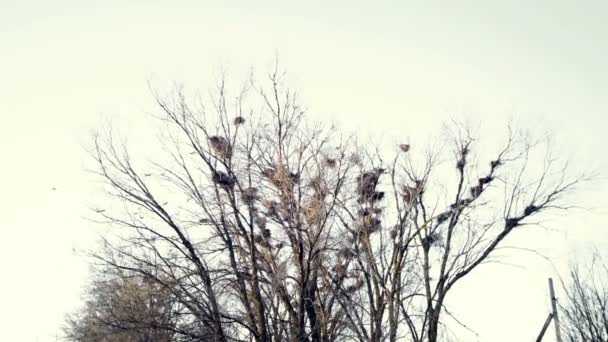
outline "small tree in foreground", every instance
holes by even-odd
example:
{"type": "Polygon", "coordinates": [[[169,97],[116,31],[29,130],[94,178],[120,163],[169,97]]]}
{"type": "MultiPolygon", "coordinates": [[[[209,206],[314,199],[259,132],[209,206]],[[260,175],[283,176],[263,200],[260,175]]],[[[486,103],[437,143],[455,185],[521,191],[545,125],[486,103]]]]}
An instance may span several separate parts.
{"type": "Polygon", "coordinates": [[[608,266],[597,253],[588,265],[572,265],[568,277],[564,283],[564,295],[561,304],[561,326],[563,330],[562,334],[568,342],[608,342],[608,266]]]}
{"type": "Polygon", "coordinates": [[[360,146],[354,137],[345,137],[334,129],[308,123],[294,93],[285,87],[281,75],[273,72],[265,86],[251,80],[239,93],[230,94],[222,82],[211,97],[194,106],[180,91],[169,97],[156,96],[161,119],[167,125],[162,143],[168,157],[143,167],[110,135],[96,135],[94,153],[98,173],[117,205],[98,210],[105,221],[116,227],[117,237],[106,239],[106,248],[95,256],[109,268],[132,272],[170,293],[176,304],[170,330],[174,340],[227,341],[439,341],[446,298],[453,286],[492,256],[497,247],[511,234],[541,220],[545,211],[566,209],[563,199],[582,178],[570,179],[545,146],[509,129],[505,144],[490,158],[481,162],[476,152],[479,146],[470,131],[456,124],[450,125],[442,145],[429,150],[401,143],[392,151],[380,151],[372,146],[360,146]]]}
{"type": "Polygon", "coordinates": [[[175,304],[170,289],[160,287],[149,279],[141,277],[137,274],[126,275],[122,270],[119,274],[113,274],[110,278],[106,275],[95,280],[87,292],[87,297],[84,306],[78,314],[69,317],[65,331],[66,338],[70,341],[87,342],[113,341],[118,342],[165,342],[174,341],[175,331],[173,311],[175,304]]]}

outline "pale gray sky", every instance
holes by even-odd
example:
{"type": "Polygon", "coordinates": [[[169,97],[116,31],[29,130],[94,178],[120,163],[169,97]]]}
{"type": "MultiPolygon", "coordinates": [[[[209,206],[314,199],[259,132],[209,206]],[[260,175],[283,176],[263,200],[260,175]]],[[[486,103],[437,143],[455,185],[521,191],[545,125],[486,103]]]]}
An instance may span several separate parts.
{"type": "MultiPolygon", "coordinates": [[[[148,79],[162,84],[176,80],[201,91],[213,85],[212,74],[223,64],[239,77],[250,67],[263,70],[277,54],[314,118],[338,122],[347,129],[356,129],[362,134],[409,138],[412,142],[423,141],[450,117],[462,115],[484,124],[486,137],[496,135],[511,117],[539,133],[554,131],[560,151],[573,160],[573,168],[595,168],[605,175],[608,170],[608,156],[605,152],[608,105],[608,21],[607,1],[479,1],[425,2],[424,6],[408,2],[307,1],[288,6],[285,2],[237,1],[221,6],[219,1],[0,1],[0,187],[1,191],[0,286],[0,341],[52,341],[66,312],[78,305],[81,287],[86,279],[87,264],[71,250],[94,246],[95,228],[82,218],[95,197],[95,185],[84,171],[86,156],[81,146],[88,140],[88,131],[104,117],[131,124],[126,130],[133,133],[153,104],[147,86],[148,79]]],[[[456,288],[449,304],[460,319],[479,333],[479,337],[464,333],[462,341],[521,341],[534,339],[547,314],[546,277],[553,275],[553,267],[541,258],[521,252],[508,256],[519,267],[482,267],[456,288]]],[[[546,228],[515,234],[508,244],[520,243],[553,258],[559,267],[570,259],[574,250],[584,250],[592,243],[604,248],[608,245],[606,185],[601,181],[579,198],[594,207],[593,212],[579,212],[550,222],[546,228]]]]}

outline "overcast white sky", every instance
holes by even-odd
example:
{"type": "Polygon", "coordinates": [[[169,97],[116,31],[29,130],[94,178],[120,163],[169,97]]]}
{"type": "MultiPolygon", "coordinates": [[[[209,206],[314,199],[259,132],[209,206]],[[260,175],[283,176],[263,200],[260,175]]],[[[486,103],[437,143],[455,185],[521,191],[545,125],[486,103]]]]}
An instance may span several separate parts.
{"type": "MultiPolygon", "coordinates": [[[[240,78],[250,66],[263,71],[277,54],[314,118],[337,122],[364,135],[376,135],[422,141],[450,117],[463,115],[475,122],[483,122],[485,136],[497,135],[511,117],[540,134],[552,130],[561,153],[572,159],[574,169],[596,168],[604,176],[608,170],[608,155],[605,151],[608,107],[608,1],[457,1],[420,5],[405,1],[388,2],[308,1],[289,6],[284,2],[238,1],[219,7],[220,1],[16,1],[0,0],[0,273],[0,341],[53,341],[65,314],[78,305],[87,270],[86,262],[71,250],[92,247],[96,228],[82,218],[96,195],[96,186],[84,169],[87,160],[82,146],[89,140],[89,131],[104,117],[131,124],[125,130],[134,134],[153,103],[147,88],[148,79],[161,84],[176,80],[201,91],[213,85],[212,73],[224,64],[240,78]]],[[[482,267],[456,288],[448,304],[461,320],[480,334],[463,334],[462,341],[521,341],[534,339],[548,312],[546,277],[555,276],[553,266],[540,257],[518,251],[506,259],[518,266],[482,267]]],[[[608,247],[606,186],[602,180],[576,199],[594,206],[591,212],[573,212],[571,216],[553,220],[545,227],[515,234],[507,244],[523,244],[551,257],[559,268],[575,254],[594,244],[600,248],[608,247]]]]}

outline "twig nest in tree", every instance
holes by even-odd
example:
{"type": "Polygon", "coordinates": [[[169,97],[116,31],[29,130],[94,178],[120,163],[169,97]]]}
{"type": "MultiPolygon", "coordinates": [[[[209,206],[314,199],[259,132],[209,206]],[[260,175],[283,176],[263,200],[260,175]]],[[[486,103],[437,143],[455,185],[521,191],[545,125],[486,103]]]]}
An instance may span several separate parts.
{"type": "Polygon", "coordinates": [[[262,175],[270,179],[272,179],[274,177],[275,173],[275,169],[270,167],[263,169],[261,173],[262,173],[262,175]]]}
{"type": "MultiPolygon", "coordinates": [[[[370,200],[375,193],[375,189],[381,175],[385,170],[381,168],[377,168],[373,170],[365,172],[357,178],[357,191],[360,197],[360,201],[370,200]]],[[[384,196],[382,195],[376,195],[379,196],[384,196]]]]}
{"type": "Polygon", "coordinates": [[[345,286],[344,290],[345,290],[346,293],[350,294],[355,292],[364,286],[365,282],[363,278],[360,277],[356,279],[355,282],[349,285],[345,286]]]}
{"type": "Polygon", "coordinates": [[[333,267],[333,272],[341,276],[345,274],[347,269],[346,265],[341,263],[333,267]]]}
{"type": "Polygon", "coordinates": [[[261,229],[265,229],[266,228],[267,220],[264,216],[256,216],[254,220],[255,224],[261,229]]]}
{"type": "Polygon", "coordinates": [[[429,235],[425,236],[422,240],[422,245],[425,250],[427,250],[432,246],[436,244],[440,241],[440,237],[438,234],[434,233],[430,233],[429,235]]]}
{"type": "Polygon", "coordinates": [[[356,285],[354,284],[350,284],[352,285],[347,285],[344,289],[344,290],[347,294],[351,294],[357,291],[358,289],[356,285]]]}
{"type": "Polygon", "coordinates": [[[406,184],[402,185],[402,196],[405,203],[409,205],[413,203],[424,191],[424,186],[422,182],[423,181],[416,180],[415,182],[415,186],[411,186],[407,185],[406,184]]]}
{"type": "Polygon", "coordinates": [[[278,188],[283,191],[289,190],[298,183],[300,179],[300,175],[294,172],[290,172],[285,166],[281,165],[281,166],[274,168],[270,167],[263,170],[262,173],[265,177],[269,178],[272,183],[278,188]]]}
{"type": "Polygon", "coordinates": [[[399,149],[403,152],[408,152],[410,149],[410,145],[408,144],[399,144],[399,149]]]}
{"type": "Polygon", "coordinates": [[[508,218],[506,219],[505,220],[505,229],[508,230],[513,228],[519,225],[519,218],[508,218]]]}
{"type": "Polygon", "coordinates": [[[310,225],[318,224],[324,218],[325,214],[324,202],[320,199],[316,198],[312,198],[306,205],[304,209],[304,215],[306,222],[310,225]]]}
{"type": "Polygon", "coordinates": [[[337,163],[336,159],[327,157],[326,159],[325,157],[325,164],[330,168],[335,168],[337,164],[337,163]]]}
{"type": "Polygon", "coordinates": [[[464,158],[460,158],[457,162],[456,164],[456,168],[461,171],[464,169],[465,164],[465,160],[464,158]]]}
{"type": "Polygon", "coordinates": [[[225,159],[229,159],[232,154],[232,148],[230,144],[226,138],[219,136],[212,136],[208,139],[211,147],[218,157],[225,159]]]}
{"type": "Polygon", "coordinates": [[[235,117],[233,122],[234,122],[235,126],[236,124],[237,126],[242,124],[245,123],[246,120],[241,116],[236,116],[238,117],[235,117]]]}
{"type": "Polygon", "coordinates": [[[502,164],[502,162],[498,159],[496,160],[494,160],[490,162],[491,169],[493,170],[502,164]]]}
{"type": "Polygon", "coordinates": [[[487,176],[485,177],[479,178],[479,180],[478,181],[480,186],[482,186],[490,183],[494,178],[491,176],[487,176]]]}
{"type": "Polygon", "coordinates": [[[248,187],[250,188],[243,189],[241,195],[243,202],[249,205],[253,204],[258,198],[258,189],[254,187],[248,187]]]}
{"type": "Polygon", "coordinates": [[[540,208],[534,205],[535,204],[531,204],[524,209],[524,213],[526,216],[531,214],[539,210],[540,208]]]}
{"type": "Polygon", "coordinates": [[[362,224],[361,231],[362,232],[366,232],[364,233],[370,234],[374,233],[381,229],[381,221],[379,218],[370,216],[363,216],[361,224],[362,224]]]}
{"type": "Polygon", "coordinates": [[[219,171],[215,171],[213,174],[212,178],[215,183],[221,186],[226,189],[232,189],[234,186],[236,182],[236,178],[225,173],[226,172],[219,171]]]}

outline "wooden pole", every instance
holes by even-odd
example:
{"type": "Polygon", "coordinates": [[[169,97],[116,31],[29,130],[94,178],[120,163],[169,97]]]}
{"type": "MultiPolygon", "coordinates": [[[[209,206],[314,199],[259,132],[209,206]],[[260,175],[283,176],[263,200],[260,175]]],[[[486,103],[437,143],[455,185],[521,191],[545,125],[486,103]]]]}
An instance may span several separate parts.
{"type": "Polygon", "coordinates": [[[536,342],[541,342],[548,327],[553,317],[553,313],[550,313],[547,318],[543,326],[539,335],[536,340],[536,342]]]}
{"type": "Polygon", "coordinates": [[[551,300],[552,308],[552,314],[556,331],[556,341],[558,342],[562,342],[560,328],[558,313],[557,308],[557,300],[555,296],[552,277],[551,279],[550,277],[548,281],[549,283],[549,287],[551,300]]]}

